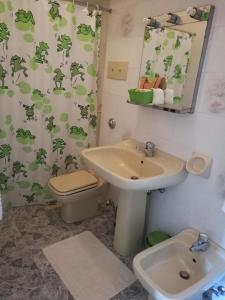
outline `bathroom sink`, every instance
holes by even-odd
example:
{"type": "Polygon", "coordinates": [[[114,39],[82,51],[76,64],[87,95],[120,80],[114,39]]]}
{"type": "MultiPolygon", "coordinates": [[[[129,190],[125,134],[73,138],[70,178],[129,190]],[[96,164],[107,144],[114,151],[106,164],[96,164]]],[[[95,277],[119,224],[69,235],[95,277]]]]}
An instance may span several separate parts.
{"type": "Polygon", "coordinates": [[[191,252],[190,247],[197,239],[199,232],[194,229],[187,229],[172,238],[140,253],[135,257],[133,263],[135,274],[145,288],[154,299],[159,300],[176,299],[189,300],[202,299],[201,294],[225,275],[225,250],[221,248],[213,242],[211,240],[208,250],[204,252],[191,252]]]}
{"type": "Polygon", "coordinates": [[[168,187],[182,182],[186,178],[185,164],[182,160],[157,149],[155,155],[152,157],[147,157],[138,147],[139,143],[134,140],[127,140],[120,143],[112,145],[87,149],[83,150],[81,153],[87,166],[94,169],[99,175],[112,184],[122,189],[133,190],[150,190],[168,187]]]}
{"type": "Polygon", "coordinates": [[[157,149],[153,157],[147,157],[142,149],[141,143],[131,139],[112,145],[86,149],[81,152],[81,154],[87,167],[94,170],[101,177],[119,189],[116,222],[114,241],[114,247],[120,255],[128,255],[135,254],[141,249],[143,238],[145,218],[146,202],[146,191],[164,188],[181,183],[186,178],[187,174],[185,170],[185,162],[180,159],[157,149]]]}

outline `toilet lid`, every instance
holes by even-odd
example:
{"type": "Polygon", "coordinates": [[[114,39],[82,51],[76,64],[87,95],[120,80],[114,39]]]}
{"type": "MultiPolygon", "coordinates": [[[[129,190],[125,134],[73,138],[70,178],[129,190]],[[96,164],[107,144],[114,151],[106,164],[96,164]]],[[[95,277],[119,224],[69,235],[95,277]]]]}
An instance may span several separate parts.
{"type": "Polygon", "coordinates": [[[51,178],[49,181],[50,186],[55,190],[60,193],[66,193],[73,192],[81,190],[86,190],[93,187],[97,186],[98,182],[97,178],[88,172],[83,170],[79,171],[77,171],[72,173],[59,176],[51,178]]]}

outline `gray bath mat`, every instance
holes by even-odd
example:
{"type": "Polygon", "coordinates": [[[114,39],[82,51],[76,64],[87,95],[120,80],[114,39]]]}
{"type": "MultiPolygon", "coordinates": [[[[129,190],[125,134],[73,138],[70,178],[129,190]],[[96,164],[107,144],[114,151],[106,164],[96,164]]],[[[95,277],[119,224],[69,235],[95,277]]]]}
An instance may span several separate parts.
{"type": "Polygon", "coordinates": [[[136,280],[134,274],[109,250],[89,231],[85,231],[85,232],[54,244],[43,249],[45,255],[70,292],[76,300],[108,300],[126,288],[136,280]]]}

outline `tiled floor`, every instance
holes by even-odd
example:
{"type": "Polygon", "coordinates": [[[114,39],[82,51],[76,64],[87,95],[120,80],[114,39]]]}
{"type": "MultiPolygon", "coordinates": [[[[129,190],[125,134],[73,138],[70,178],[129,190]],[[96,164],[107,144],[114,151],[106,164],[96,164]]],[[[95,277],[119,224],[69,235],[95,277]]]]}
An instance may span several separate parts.
{"type": "MultiPolygon", "coordinates": [[[[68,225],[63,222],[60,218],[58,210],[54,209],[49,209],[43,206],[29,206],[12,209],[0,224],[0,300],[26,300],[30,299],[41,300],[72,300],[74,299],[64,285],[43,254],[41,248],[77,234],[85,230],[90,230],[111,250],[113,250],[112,245],[114,224],[114,216],[112,211],[108,210],[102,215],[76,224],[68,225]]],[[[110,300],[147,300],[147,294],[138,282],[135,283],[110,300]]],[[[131,268],[132,258],[128,258],[118,257],[131,268]]]]}

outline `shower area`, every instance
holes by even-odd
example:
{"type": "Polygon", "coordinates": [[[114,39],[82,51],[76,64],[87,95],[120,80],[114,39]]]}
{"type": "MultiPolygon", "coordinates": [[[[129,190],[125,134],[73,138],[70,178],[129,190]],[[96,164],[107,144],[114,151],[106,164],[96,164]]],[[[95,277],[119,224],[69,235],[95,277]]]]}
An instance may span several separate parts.
{"type": "Polygon", "coordinates": [[[12,1],[0,0],[0,7],[0,194],[4,209],[8,210],[13,206],[29,205],[41,203],[51,203],[53,200],[47,186],[49,178],[84,168],[79,156],[80,150],[97,144],[98,114],[98,86],[99,57],[102,17],[102,9],[98,6],[84,6],[80,1],[28,0],[12,1]]]}

